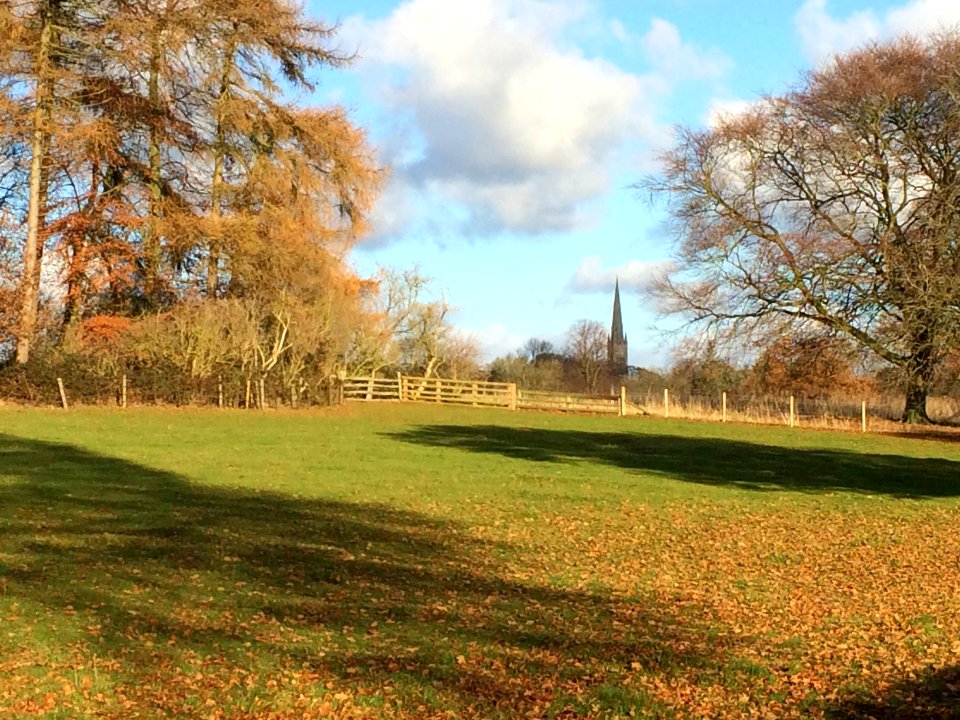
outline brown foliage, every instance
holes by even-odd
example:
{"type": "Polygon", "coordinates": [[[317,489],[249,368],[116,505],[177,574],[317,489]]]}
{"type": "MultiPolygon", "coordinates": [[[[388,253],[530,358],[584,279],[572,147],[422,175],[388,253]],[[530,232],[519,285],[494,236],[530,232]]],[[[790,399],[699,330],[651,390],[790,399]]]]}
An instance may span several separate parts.
{"type": "Polygon", "coordinates": [[[817,399],[857,392],[862,386],[862,381],[855,375],[853,367],[854,351],[849,344],[827,336],[792,336],[778,340],[764,352],[754,366],[754,373],[759,390],[772,394],[781,394],[785,391],[811,399],[817,399]]]}

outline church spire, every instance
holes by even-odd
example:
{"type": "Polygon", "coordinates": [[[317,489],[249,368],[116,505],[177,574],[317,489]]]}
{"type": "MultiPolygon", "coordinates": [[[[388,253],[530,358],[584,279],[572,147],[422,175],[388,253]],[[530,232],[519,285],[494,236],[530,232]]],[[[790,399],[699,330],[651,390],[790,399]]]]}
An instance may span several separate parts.
{"type": "Polygon", "coordinates": [[[613,376],[624,376],[628,373],[627,362],[627,339],[624,332],[619,291],[619,278],[617,277],[615,283],[612,324],[608,344],[608,367],[613,376]]]}
{"type": "Polygon", "coordinates": [[[615,342],[621,342],[625,339],[624,334],[621,310],[621,306],[619,290],[619,280],[617,276],[615,283],[615,288],[612,323],[611,330],[611,340],[615,342]]]}

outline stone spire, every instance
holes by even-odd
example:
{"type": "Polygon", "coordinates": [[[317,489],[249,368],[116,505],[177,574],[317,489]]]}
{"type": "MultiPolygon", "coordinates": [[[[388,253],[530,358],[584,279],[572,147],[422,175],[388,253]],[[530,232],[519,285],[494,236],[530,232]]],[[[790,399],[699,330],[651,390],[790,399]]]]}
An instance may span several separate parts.
{"type": "Polygon", "coordinates": [[[617,376],[627,375],[627,338],[623,328],[620,297],[619,292],[619,281],[617,277],[615,287],[612,322],[610,336],[608,342],[608,363],[611,374],[617,376]]]}

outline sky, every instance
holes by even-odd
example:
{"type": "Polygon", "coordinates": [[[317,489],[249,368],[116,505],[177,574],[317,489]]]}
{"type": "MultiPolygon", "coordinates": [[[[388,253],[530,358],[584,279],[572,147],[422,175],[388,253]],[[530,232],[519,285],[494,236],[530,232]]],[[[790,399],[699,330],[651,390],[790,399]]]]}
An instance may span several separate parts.
{"type": "Polygon", "coordinates": [[[459,332],[476,338],[486,360],[518,349],[532,336],[563,346],[568,328],[582,318],[610,325],[614,279],[619,277],[630,364],[659,369],[670,364],[678,321],[660,317],[647,289],[652,276],[670,266],[673,245],[665,202],[636,187],[657,172],[659,155],[672,144],[677,127],[700,128],[765,94],[780,94],[798,83],[804,73],[841,52],[901,34],[923,35],[960,24],[958,0],[805,0],[366,0],[308,0],[309,15],[339,26],[337,46],[357,56],[351,67],[323,72],[311,102],[343,105],[364,129],[390,175],[373,215],[374,232],[352,251],[351,262],[362,275],[373,275],[379,266],[417,270],[430,279],[431,293],[456,308],[450,319],[459,332]]]}

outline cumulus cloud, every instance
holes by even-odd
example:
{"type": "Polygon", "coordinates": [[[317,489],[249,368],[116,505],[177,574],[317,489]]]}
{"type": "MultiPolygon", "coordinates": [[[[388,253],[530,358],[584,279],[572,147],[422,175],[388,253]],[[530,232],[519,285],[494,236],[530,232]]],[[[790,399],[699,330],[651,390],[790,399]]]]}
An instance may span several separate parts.
{"type": "Polygon", "coordinates": [[[702,53],[693,46],[683,41],[676,26],[660,18],[653,18],[649,31],[641,38],[641,45],[651,64],[666,77],[682,80],[721,77],[731,68],[732,63],[728,57],[718,52],[702,53]]]}
{"type": "MultiPolygon", "coordinates": [[[[529,232],[564,231],[582,227],[589,214],[589,203],[609,189],[613,170],[631,141],[650,144],[662,141],[663,131],[655,117],[656,100],[669,90],[667,72],[690,76],[712,75],[722,70],[713,60],[700,58],[669,23],[657,20],[644,38],[644,46],[656,62],[650,75],[632,75],[604,59],[586,56],[568,38],[590,7],[577,0],[474,0],[468,3],[452,3],[447,0],[408,0],[383,20],[350,19],[343,30],[359,42],[365,73],[376,78],[379,96],[398,123],[407,123],[416,135],[417,156],[394,159],[394,178],[461,204],[469,211],[471,224],[483,231],[514,230],[529,232]]],[[[610,36],[617,35],[616,25],[609,25],[610,36]]]]}
{"type": "Polygon", "coordinates": [[[576,269],[568,285],[570,291],[577,293],[609,293],[615,282],[618,279],[621,289],[641,293],[648,291],[653,281],[665,273],[673,269],[674,263],[670,260],[633,260],[616,267],[604,268],[599,257],[589,256],[584,258],[576,269]]]}
{"type": "Polygon", "coordinates": [[[794,21],[804,51],[813,62],[820,62],[829,58],[834,54],[850,50],[871,41],[909,34],[923,36],[960,25],[960,5],[954,0],[914,0],[890,9],[883,14],[879,14],[872,10],[857,11],[843,18],[834,16],[828,9],[828,0],[807,0],[796,14],[794,21]]]}
{"type": "Polygon", "coordinates": [[[704,120],[707,126],[711,128],[717,128],[721,122],[735,117],[749,110],[755,105],[755,101],[736,99],[725,99],[713,98],[710,103],[704,120]]]}
{"type": "Polygon", "coordinates": [[[457,332],[462,336],[472,338],[480,346],[484,362],[488,362],[498,357],[514,352],[524,344],[528,338],[521,335],[502,324],[496,323],[479,329],[471,328],[458,328],[457,332]]]}

